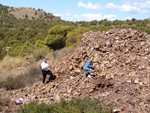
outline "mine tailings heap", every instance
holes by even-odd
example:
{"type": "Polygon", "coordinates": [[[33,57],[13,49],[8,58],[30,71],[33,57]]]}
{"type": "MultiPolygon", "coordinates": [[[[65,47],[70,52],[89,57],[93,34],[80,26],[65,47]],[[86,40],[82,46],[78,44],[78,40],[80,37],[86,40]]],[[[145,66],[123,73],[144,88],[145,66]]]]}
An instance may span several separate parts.
{"type": "Polygon", "coordinates": [[[47,84],[46,85],[42,85],[41,81],[34,83],[32,87],[28,87],[16,90],[8,91],[4,91],[11,99],[15,99],[20,97],[24,98],[26,104],[27,103],[33,100],[43,101],[47,103],[52,103],[59,102],[62,97],[67,100],[71,100],[73,98],[83,98],[87,97],[98,98],[108,103],[112,103],[117,104],[116,111],[121,112],[135,112],[139,113],[144,112],[150,112],[150,58],[150,35],[141,32],[136,30],[131,29],[127,29],[117,30],[113,29],[106,32],[90,32],[84,33],[82,38],[77,48],[63,58],[53,66],[52,72],[57,76],[55,81],[47,84]],[[93,62],[95,69],[94,71],[90,73],[90,77],[85,78],[83,68],[87,60],[92,57],[94,57],[93,62]]]}

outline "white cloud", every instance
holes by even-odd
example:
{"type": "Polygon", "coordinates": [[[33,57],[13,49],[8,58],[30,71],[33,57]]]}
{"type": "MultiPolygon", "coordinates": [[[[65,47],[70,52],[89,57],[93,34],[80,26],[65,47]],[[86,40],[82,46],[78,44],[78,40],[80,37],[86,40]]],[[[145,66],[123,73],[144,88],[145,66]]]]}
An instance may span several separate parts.
{"type": "Polygon", "coordinates": [[[150,6],[150,1],[146,1],[146,4],[147,2],[150,6]]]}
{"type": "Polygon", "coordinates": [[[88,21],[95,20],[101,20],[102,19],[102,15],[100,14],[93,14],[87,13],[89,14],[83,14],[80,16],[87,18],[88,21]]]}
{"type": "Polygon", "coordinates": [[[103,8],[98,4],[93,4],[90,2],[86,4],[85,4],[80,1],[79,3],[78,1],[78,7],[81,7],[93,10],[99,10],[103,8]]]}
{"type": "Polygon", "coordinates": [[[124,12],[138,13],[142,12],[142,10],[135,6],[128,5],[124,4],[126,5],[119,6],[119,10],[123,11],[124,12]]]}
{"type": "Polygon", "coordinates": [[[89,13],[85,14],[78,15],[76,14],[67,13],[65,14],[53,14],[56,16],[60,16],[61,18],[62,19],[68,21],[90,21],[95,20],[99,21],[103,19],[107,19],[112,21],[117,19],[117,16],[112,14],[110,15],[106,15],[102,16],[100,13],[96,14],[89,13]]]}
{"type": "Polygon", "coordinates": [[[120,5],[116,5],[113,3],[108,3],[106,6],[106,8],[110,9],[117,10],[124,12],[137,13],[142,11],[137,7],[135,6],[125,5],[127,4],[123,5],[119,6],[120,5]]]}
{"type": "Polygon", "coordinates": [[[124,20],[131,20],[133,18],[129,17],[125,17],[124,20]]]}
{"type": "Polygon", "coordinates": [[[112,21],[117,19],[117,16],[112,14],[110,15],[104,15],[104,19],[105,18],[112,21]]]}
{"type": "Polygon", "coordinates": [[[99,20],[103,19],[103,16],[100,14],[93,14],[91,13],[79,15],[75,14],[68,13],[64,14],[55,14],[53,15],[61,17],[61,19],[69,21],[86,21],[99,20]]]}
{"type": "Polygon", "coordinates": [[[62,16],[63,18],[64,14],[57,14],[57,13],[53,15],[58,16],[62,16]]]}
{"type": "Polygon", "coordinates": [[[106,6],[107,7],[105,8],[116,9],[120,6],[118,6],[113,3],[108,3],[106,6]]]}
{"type": "Polygon", "coordinates": [[[53,15],[61,17],[61,19],[68,21],[74,21],[78,20],[79,16],[80,15],[72,15],[71,13],[61,14],[56,13],[56,14],[53,15]]]}
{"type": "Polygon", "coordinates": [[[135,0],[137,1],[133,0],[123,0],[124,2],[124,4],[129,4],[127,5],[135,6],[141,8],[150,8],[150,1],[146,0],[148,1],[140,0],[135,0]]]}
{"type": "Polygon", "coordinates": [[[136,0],[137,1],[133,0],[124,0],[124,4],[122,5],[116,5],[113,3],[108,3],[105,7],[108,9],[119,10],[117,11],[132,13],[140,13],[145,14],[150,13],[150,1],[136,0]]]}
{"type": "Polygon", "coordinates": [[[68,13],[65,15],[70,16],[71,16],[71,13],[68,13]]]}

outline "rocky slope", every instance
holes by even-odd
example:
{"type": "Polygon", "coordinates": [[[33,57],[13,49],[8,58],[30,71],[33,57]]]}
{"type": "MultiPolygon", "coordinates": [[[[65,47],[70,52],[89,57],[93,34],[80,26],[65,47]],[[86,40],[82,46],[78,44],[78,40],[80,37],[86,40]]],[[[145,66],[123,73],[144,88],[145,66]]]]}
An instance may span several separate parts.
{"type": "Polygon", "coordinates": [[[59,62],[53,65],[52,69],[53,73],[57,76],[55,81],[49,83],[45,85],[42,85],[41,81],[34,83],[32,87],[28,87],[16,90],[8,91],[1,89],[0,93],[1,92],[6,95],[12,99],[12,101],[21,97],[24,98],[24,102],[27,103],[33,100],[37,100],[40,102],[52,103],[59,102],[61,98],[69,100],[73,98],[84,98],[88,96],[91,97],[98,98],[107,102],[117,104],[117,106],[113,111],[126,112],[133,112],[137,113],[142,112],[150,112],[150,78],[150,35],[134,30],[130,29],[115,30],[113,29],[107,32],[89,32],[84,34],[78,47],[59,62]],[[94,61],[95,70],[91,72],[89,77],[86,78],[82,69],[86,62],[90,57],[94,57],[93,63],[94,61]]]}

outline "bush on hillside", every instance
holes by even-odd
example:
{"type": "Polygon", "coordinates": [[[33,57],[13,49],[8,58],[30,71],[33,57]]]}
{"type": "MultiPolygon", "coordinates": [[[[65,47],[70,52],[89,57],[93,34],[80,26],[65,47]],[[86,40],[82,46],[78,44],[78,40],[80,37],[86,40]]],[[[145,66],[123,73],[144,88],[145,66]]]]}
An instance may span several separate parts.
{"type": "Polygon", "coordinates": [[[37,40],[35,44],[36,49],[38,49],[42,48],[46,46],[44,42],[45,41],[40,40],[37,40]]]}
{"type": "Polygon", "coordinates": [[[4,49],[5,47],[5,45],[3,41],[0,41],[0,59],[1,59],[5,56],[6,52],[4,49]]]}
{"type": "Polygon", "coordinates": [[[17,46],[13,48],[11,47],[8,51],[8,55],[14,57],[19,56],[20,52],[21,52],[22,48],[21,46],[17,46]]]}
{"type": "Polygon", "coordinates": [[[34,64],[30,66],[25,73],[22,74],[15,77],[12,76],[7,78],[6,80],[2,81],[0,81],[0,87],[6,88],[6,90],[10,90],[22,88],[27,86],[31,85],[41,79],[40,77],[41,75],[41,71],[40,67],[34,66],[34,64]]]}
{"type": "Polygon", "coordinates": [[[45,39],[45,44],[49,47],[55,50],[58,49],[63,48],[65,45],[65,38],[63,36],[59,35],[47,35],[47,37],[45,39]]]}
{"type": "Polygon", "coordinates": [[[32,59],[31,57],[32,61],[33,62],[34,62],[44,58],[48,56],[46,55],[52,54],[52,50],[50,49],[46,46],[42,47],[44,48],[35,49],[31,55],[32,55],[32,59]]]}
{"type": "Polygon", "coordinates": [[[49,35],[60,35],[64,37],[67,35],[68,31],[70,31],[74,29],[76,27],[74,26],[66,26],[56,25],[56,26],[48,30],[49,35]]]}
{"type": "Polygon", "coordinates": [[[88,28],[82,27],[78,27],[80,28],[77,28],[72,31],[68,32],[67,37],[66,35],[67,40],[66,38],[66,44],[67,46],[71,46],[78,45],[79,42],[81,38],[84,33],[90,31],[88,28]]]}
{"type": "Polygon", "coordinates": [[[33,48],[32,47],[25,45],[24,45],[21,50],[19,54],[19,56],[23,56],[22,57],[30,54],[31,52],[32,54],[33,48]]]}
{"type": "Polygon", "coordinates": [[[70,51],[72,49],[68,48],[62,48],[64,49],[57,50],[53,52],[53,53],[55,60],[59,60],[63,57],[67,55],[70,51]]]}
{"type": "Polygon", "coordinates": [[[14,48],[19,45],[21,45],[21,43],[17,40],[10,40],[9,42],[8,40],[7,46],[9,47],[13,47],[14,48]]]}
{"type": "Polygon", "coordinates": [[[75,98],[70,101],[62,100],[58,103],[54,104],[50,104],[50,105],[43,103],[39,104],[36,102],[32,102],[26,105],[22,106],[20,106],[20,110],[19,108],[18,113],[32,113],[30,112],[35,113],[111,113],[112,108],[113,106],[109,104],[105,104],[103,103],[98,99],[90,99],[92,98],[79,99],[75,98]]]}

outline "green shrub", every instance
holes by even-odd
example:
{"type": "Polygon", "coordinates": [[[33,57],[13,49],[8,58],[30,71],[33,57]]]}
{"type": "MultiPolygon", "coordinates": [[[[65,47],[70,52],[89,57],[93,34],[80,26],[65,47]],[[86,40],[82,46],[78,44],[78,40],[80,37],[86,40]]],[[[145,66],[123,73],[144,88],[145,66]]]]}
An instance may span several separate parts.
{"type": "Polygon", "coordinates": [[[0,41],[0,59],[1,59],[5,56],[6,52],[4,49],[5,47],[5,45],[3,41],[0,41]]]}
{"type": "Polygon", "coordinates": [[[33,56],[32,61],[33,62],[34,62],[46,57],[47,55],[52,53],[52,49],[51,51],[48,47],[45,46],[45,47],[37,49],[34,50],[32,54],[32,58],[33,56]]]}
{"type": "Polygon", "coordinates": [[[54,28],[49,29],[48,33],[50,34],[48,35],[60,35],[64,37],[67,35],[68,31],[70,31],[74,29],[76,27],[74,26],[65,26],[57,25],[53,27],[54,28]]]}
{"type": "Polygon", "coordinates": [[[35,44],[35,47],[38,49],[43,48],[45,45],[44,41],[38,40],[37,40],[35,44]]]}
{"type": "Polygon", "coordinates": [[[68,46],[72,46],[76,44],[76,46],[79,42],[81,38],[84,33],[89,31],[89,29],[84,27],[80,27],[78,28],[77,28],[72,31],[68,32],[67,36],[65,37],[67,38],[66,41],[66,45],[68,46]]]}
{"type": "Polygon", "coordinates": [[[86,99],[79,99],[75,98],[70,101],[62,100],[58,103],[49,105],[44,103],[39,104],[36,102],[32,102],[26,105],[22,106],[21,105],[18,111],[18,113],[32,113],[30,112],[35,113],[111,113],[111,112],[113,105],[107,104],[105,104],[98,99],[84,98],[86,99]]]}
{"type": "Polygon", "coordinates": [[[34,48],[33,44],[31,44],[31,43],[27,41],[26,43],[25,41],[25,43],[21,49],[20,54],[19,52],[19,56],[24,56],[28,55],[33,52],[33,48],[34,48]]]}
{"type": "Polygon", "coordinates": [[[24,45],[21,50],[19,54],[19,56],[25,56],[31,53],[33,49],[33,48],[30,47],[26,45],[24,45]]]}
{"type": "Polygon", "coordinates": [[[8,55],[14,57],[19,56],[20,52],[21,52],[22,48],[21,46],[15,46],[17,47],[10,48],[8,51],[8,55]]]}
{"type": "Polygon", "coordinates": [[[58,49],[63,48],[65,45],[65,38],[63,36],[59,35],[47,35],[47,37],[45,39],[45,44],[49,47],[55,50],[58,49]]]}
{"type": "Polygon", "coordinates": [[[19,45],[21,45],[19,41],[17,40],[10,40],[7,44],[7,46],[11,47],[15,47],[19,45]]]}

